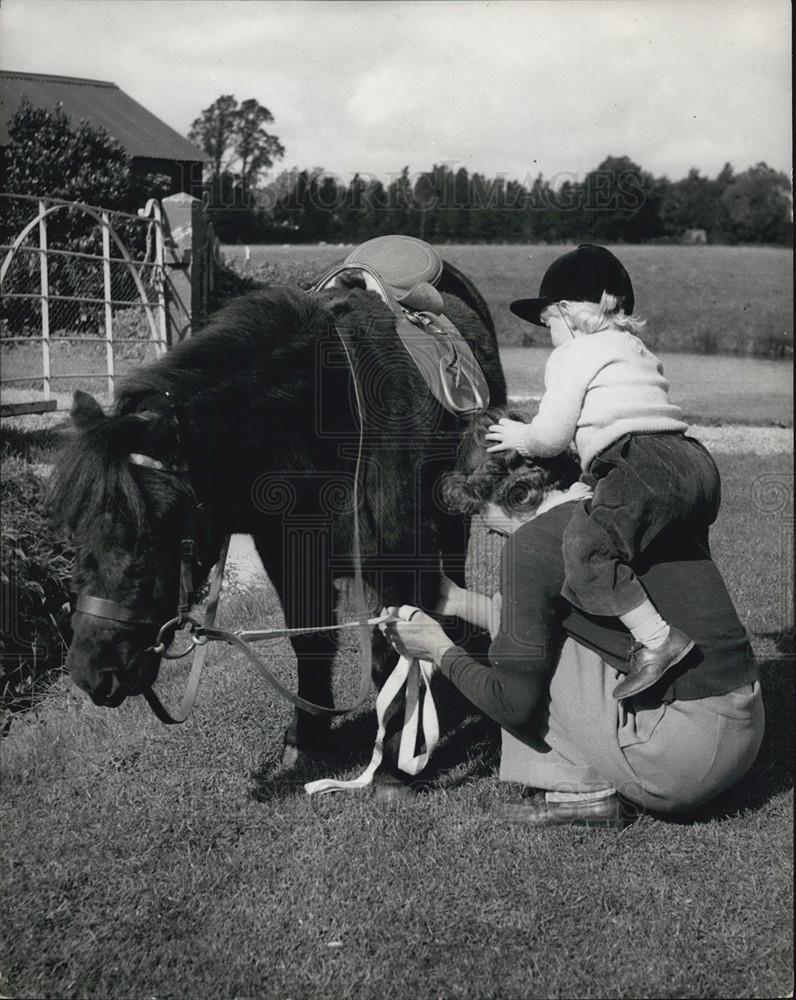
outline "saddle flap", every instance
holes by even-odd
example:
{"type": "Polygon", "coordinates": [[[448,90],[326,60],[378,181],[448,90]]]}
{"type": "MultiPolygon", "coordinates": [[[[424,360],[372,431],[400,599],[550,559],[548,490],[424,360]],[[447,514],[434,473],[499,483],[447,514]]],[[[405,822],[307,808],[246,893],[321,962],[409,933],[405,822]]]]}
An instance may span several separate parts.
{"type": "Polygon", "coordinates": [[[444,408],[455,415],[466,415],[487,409],[490,401],[489,387],[482,370],[464,337],[446,316],[427,313],[408,313],[396,321],[396,333],[433,395],[444,408]]]}

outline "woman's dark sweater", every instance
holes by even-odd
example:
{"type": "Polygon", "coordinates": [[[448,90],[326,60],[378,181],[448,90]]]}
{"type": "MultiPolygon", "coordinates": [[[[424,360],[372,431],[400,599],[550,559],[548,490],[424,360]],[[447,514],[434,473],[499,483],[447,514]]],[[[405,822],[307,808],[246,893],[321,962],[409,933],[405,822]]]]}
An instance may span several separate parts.
{"type": "MultiPolygon", "coordinates": [[[[594,651],[620,672],[627,672],[632,637],[618,619],[590,615],[570,605],[559,593],[564,579],[562,536],[576,504],[572,501],[557,506],[525,524],[507,539],[502,555],[501,576],[502,604],[500,630],[489,648],[490,667],[474,659],[463,649],[454,645],[443,655],[441,670],[478,709],[508,729],[527,724],[544,695],[563,640],[567,635],[594,651]]],[[[661,697],[664,701],[697,699],[725,693],[757,679],[756,668],[748,637],[740,621],[719,572],[711,558],[707,538],[670,531],[660,536],[633,568],[651,600],[665,620],[686,632],[696,643],[695,649],[667,675],[672,681],[661,697]]]]}

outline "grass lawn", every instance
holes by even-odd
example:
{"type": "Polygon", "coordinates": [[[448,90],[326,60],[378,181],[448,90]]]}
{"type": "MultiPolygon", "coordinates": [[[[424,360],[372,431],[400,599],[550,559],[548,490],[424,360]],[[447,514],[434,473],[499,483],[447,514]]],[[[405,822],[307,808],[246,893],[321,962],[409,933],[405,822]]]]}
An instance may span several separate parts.
{"type": "MultiPolygon", "coordinates": [[[[646,815],[622,833],[568,830],[533,832],[499,823],[493,805],[516,790],[496,781],[496,732],[474,718],[442,746],[428,775],[428,793],[400,806],[377,805],[365,794],[308,800],[296,782],[280,780],[277,767],[287,713],[237,655],[215,649],[195,716],[184,727],[162,728],[139,700],[114,711],[95,708],[63,681],[45,697],[38,711],[16,721],[2,747],[3,940],[0,949],[0,993],[7,996],[92,997],[454,998],[787,996],[792,989],[792,769],[793,661],[780,634],[791,622],[792,517],[791,456],[752,456],[719,456],[726,500],[713,537],[715,553],[760,657],[768,721],[766,740],[753,770],[736,788],[696,816],[665,820],[646,815]]],[[[333,773],[355,774],[368,759],[375,726],[371,710],[336,725],[337,756],[301,779],[333,773]]],[[[222,603],[221,620],[231,624],[276,623],[281,618],[271,591],[222,603]]],[[[479,534],[470,558],[473,577],[485,589],[494,588],[495,547],[479,534]]],[[[173,705],[186,670],[179,664],[158,685],[173,705]]],[[[273,663],[285,679],[294,673],[287,645],[272,648],[273,663]]],[[[351,645],[339,657],[342,673],[354,672],[351,645]]]]}
{"type": "MultiPolygon", "coordinates": [[[[785,248],[702,246],[644,246],[624,245],[611,247],[626,266],[633,280],[637,310],[649,320],[645,340],[655,351],[685,351],[754,354],[766,357],[793,356],[793,251],[785,248]]],[[[508,311],[511,299],[536,295],[544,272],[553,260],[573,246],[481,245],[451,245],[438,248],[444,257],[460,268],[473,280],[491,307],[501,345],[518,345],[528,335],[541,345],[547,344],[545,331],[520,320],[508,311]]],[[[224,256],[232,266],[262,281],[302,280],[309,283],[325,269],[344,259],[351,247],[321,246],[252,246],[250,262],[244,261],[244,247],[224,247],[224,256]]]]}

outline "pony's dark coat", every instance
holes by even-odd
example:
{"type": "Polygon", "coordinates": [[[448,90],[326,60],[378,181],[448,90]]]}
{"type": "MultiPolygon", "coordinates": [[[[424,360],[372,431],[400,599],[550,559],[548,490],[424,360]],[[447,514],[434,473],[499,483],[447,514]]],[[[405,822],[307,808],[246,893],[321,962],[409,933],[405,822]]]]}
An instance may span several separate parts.
{"type": "MultiPolygon", "coordinates": [[[[362,416],[362,472],[359,485],[361,542],[365,568],[383,603],[433,604],[436,593],[440,550],[449,556],[448,574],[461,577],[466,549],[466,524],[443,510],[436,487],[440,474],[453,467],[462,424],[438,405],[395,335],[392,314],[373,293],[335,290],[312,296],[298,289],[273,287],[235,300],[215,315],[204,331],[130,376],[119,389],[113,417],[84,427],[63,454],[53,475],[52,505],[77,536],[89,534],[97,518],[112,513],[140,530],[157,503],[168,506],[168,483],[158,484],[126,460],[130,452],[143,452],[163,461],[183,463],[207,512],[215,547],[230,531],[252,534],[266,569],[281,597],[288,625],[325,625],[333,620],[333,577],[351,573],[352,495],[362,416]],[[358,396],[351,378],[351,365],[356,373],[358,396]]],[[[493,329],[457,297],[445,294],[445,311],[469,342],[490,381],[493,406],[505,403],[505,387],[493,329]]],[[[325,635],[295,641],[300,671],[299,693],[328,704],[331,684],[317,660],[330,662],[335,646],[325,635]]],[[[311,743],[314,720],[306,719],[288,735],[297,743],[311,743]]]]}

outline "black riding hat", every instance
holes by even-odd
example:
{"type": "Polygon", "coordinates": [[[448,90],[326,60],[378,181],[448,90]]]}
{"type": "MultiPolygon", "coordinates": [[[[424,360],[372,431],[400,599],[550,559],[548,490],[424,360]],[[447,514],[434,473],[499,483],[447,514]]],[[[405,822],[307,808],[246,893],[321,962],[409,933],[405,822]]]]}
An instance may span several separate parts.
{"type": "Polygon", "coordinates": [[[594,302],[598,304],[604,291],[616,296],[625,312],[632,313],[634,305],[634,295],[630,277],[621,262],[606,248],[590,244],[582,244],[572,251],[556,259],[547,270],[541,282],[539,297],[514,300],[510,305],[512,313],[527,321],[544,327],[539,316],[548,306],[563,300],[594,302]]]}

